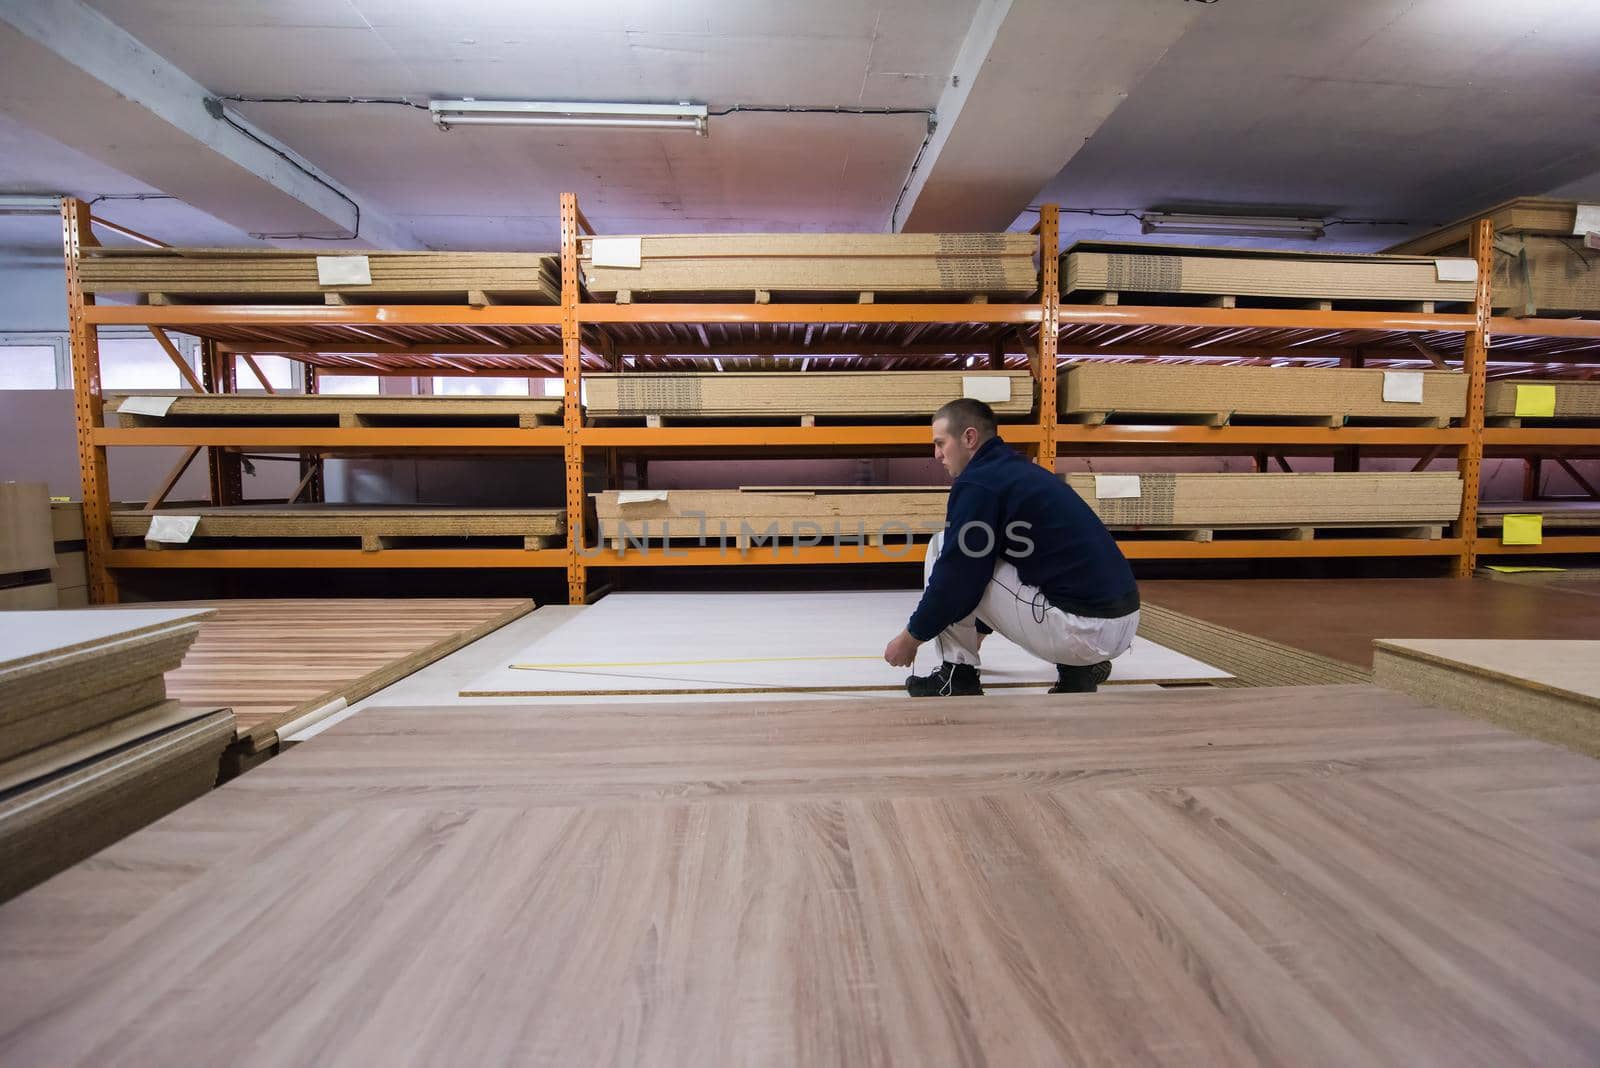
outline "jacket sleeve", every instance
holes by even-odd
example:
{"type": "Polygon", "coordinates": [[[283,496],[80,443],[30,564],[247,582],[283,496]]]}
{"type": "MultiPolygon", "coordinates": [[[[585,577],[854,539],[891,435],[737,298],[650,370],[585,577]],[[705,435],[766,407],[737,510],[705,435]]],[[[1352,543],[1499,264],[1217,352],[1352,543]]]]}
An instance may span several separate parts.
{"type": "Polygon", "coordinates": [[[976,610],[992,577],[1004,534],[1000,498],[986,486],[958,485],[952,489],[947,515],[944,545],[931,573],[922,597],[907,626],[909,633],[920,641],[930,640],[948,626],[963,619],[976,610]]]}

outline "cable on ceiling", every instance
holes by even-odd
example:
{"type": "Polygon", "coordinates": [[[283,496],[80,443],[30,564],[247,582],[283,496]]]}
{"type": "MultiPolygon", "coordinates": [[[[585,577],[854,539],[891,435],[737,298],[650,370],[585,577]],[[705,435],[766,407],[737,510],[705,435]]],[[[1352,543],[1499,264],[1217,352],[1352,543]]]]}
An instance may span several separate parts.
{"type": "Polygon", "coordinates": [[[354,209],[354,225],[349,234],[284,233],[280,234],[250,232],[249,236],[258,240],[318,240],[349,241],[359,239],[361,223],[361,208],[359,203],[330,181],[283,149],[262,137],[249,128],[234,120],[222,103],[224,98],[208,97],[205,101],[206,110],[212,117],[223,122],[276,155],[306,176],[329,190],[349,204],[354,209]]]}

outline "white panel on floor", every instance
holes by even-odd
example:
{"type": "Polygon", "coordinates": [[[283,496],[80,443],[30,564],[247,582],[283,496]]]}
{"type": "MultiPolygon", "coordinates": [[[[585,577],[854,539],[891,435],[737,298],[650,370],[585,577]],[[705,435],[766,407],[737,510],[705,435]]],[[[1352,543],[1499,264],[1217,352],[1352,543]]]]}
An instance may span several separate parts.
{"type": "MultiPolygon", "coordinates": [[[[920,595],[918,590],[808,593],[613,594],[517,653],[514,658],[459,690],[462,697],[537,696],[831,690],[892,691],[902,689],[906,671],[888,666],[880,657],[885,644],[904,626],[920,595]]],[[[1114,663],[1112,683],[1208,682],[1229,677],[1225,672],[1139,638],[1130,651],[1114,663]]],[[[983,683],[986,688],[1045,687],[1054,682],[1056,669],[995,634],[983,644],[983,683]]],[[[917,673],[932,671],[939,659],[932,642],[919,650],[917,673]]]]}

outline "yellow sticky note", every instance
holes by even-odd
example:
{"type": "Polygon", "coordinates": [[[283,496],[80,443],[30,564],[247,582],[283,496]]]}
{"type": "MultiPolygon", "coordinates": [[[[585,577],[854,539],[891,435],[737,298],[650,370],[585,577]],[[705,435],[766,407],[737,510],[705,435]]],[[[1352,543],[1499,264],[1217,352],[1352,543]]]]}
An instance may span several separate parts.
{"type": "Polygon", "coordinates": [[[1503,545],[1542,545],[1542,514],[1506,514],[1503,522],[1502,541],[1503,545]]]}
{"type": "Polygon", "coordinates": [[[1553,417],[1555,405],[1555,387],[1551,385],[1517,385],[1516,390],[1515,415],[1519,417],[1553,417]]]}

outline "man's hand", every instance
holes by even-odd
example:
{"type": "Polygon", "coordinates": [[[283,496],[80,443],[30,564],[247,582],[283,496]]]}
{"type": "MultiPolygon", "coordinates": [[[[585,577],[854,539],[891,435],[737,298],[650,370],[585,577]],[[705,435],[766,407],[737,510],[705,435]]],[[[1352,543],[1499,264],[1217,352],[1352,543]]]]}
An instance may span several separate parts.
{"type": "Polygon", "coordinates": [[[884,651],[884,658],[887,663],[896,667],[911,667],[914,663],[917,650],[921,642],[904,629],[889,642],[884,651]]]}

